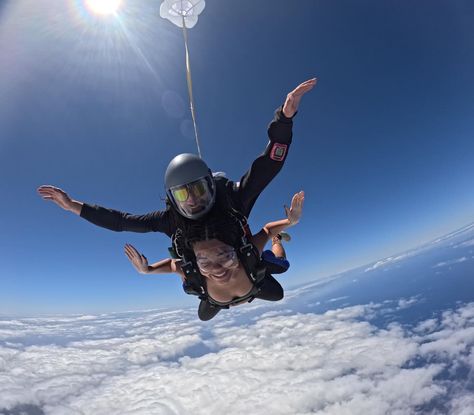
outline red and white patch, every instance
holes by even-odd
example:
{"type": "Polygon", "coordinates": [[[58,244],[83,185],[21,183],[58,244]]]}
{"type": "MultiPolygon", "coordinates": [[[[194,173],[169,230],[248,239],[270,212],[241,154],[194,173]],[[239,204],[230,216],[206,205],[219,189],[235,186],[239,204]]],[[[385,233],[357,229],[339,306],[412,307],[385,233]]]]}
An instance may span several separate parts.
{"type": "Polygon", "coordinates": [[[287,151],[288,145],[284,144],[276,143],[274,143],[270,153],[270,157],[272,160],[279,161],[283,161],[285,158],[287,151]]]}

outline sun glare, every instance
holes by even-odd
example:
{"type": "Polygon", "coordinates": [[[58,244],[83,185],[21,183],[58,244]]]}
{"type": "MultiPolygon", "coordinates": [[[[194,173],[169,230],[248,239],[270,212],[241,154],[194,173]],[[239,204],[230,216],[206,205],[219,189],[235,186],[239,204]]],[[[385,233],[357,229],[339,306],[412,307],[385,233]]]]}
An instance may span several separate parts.
{"type": "Polygon", "coordinates": [[[87,8],[95,14],[106,15],[115,13],[118,9],[121,3],[121,0],[85,0],[85,5],[86,3],[87,8]]]}

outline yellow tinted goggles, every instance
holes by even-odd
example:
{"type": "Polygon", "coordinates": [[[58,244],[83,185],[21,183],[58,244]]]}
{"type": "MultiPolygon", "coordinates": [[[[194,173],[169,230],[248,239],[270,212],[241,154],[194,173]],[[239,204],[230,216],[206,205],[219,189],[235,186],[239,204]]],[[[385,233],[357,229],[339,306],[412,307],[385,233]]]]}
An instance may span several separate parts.
{"type": "Polygon", "coordinates": [[[203,180],[199,180],[190,184],[172,189],[171,190],[174,199],[178,202],[185,202],[189,197],[190,193],[197,197],[200,197],[206,194],[207,190],[206,184],[203,180]]]}

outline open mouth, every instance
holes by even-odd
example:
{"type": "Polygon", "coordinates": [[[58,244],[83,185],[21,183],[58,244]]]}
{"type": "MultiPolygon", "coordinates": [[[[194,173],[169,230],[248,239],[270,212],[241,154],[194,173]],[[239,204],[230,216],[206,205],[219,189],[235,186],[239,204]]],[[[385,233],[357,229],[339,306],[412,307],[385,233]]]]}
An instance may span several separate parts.
{"type": "Polygon", "coordinates": [[[213,277],[218,280],[222,281],[230,278],[231,270],[225,270],[224,272],[218,273],[213,273],[212,276],[213,277]]]}

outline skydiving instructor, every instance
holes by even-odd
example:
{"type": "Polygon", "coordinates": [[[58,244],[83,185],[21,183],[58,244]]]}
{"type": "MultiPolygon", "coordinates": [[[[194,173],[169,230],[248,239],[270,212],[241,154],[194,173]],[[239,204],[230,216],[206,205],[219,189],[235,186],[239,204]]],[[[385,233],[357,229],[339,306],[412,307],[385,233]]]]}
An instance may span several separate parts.
{"type": "Polygon", "coordinates": [[[278,108],[268,128],[269,142],[263,154],[258,157],[238,182],[219,180],[208,167],[204,161],[195,155],[183,154],[176,156],[170,163],[165,173],[166,209],[141,215],[135,215],[74,200],[62,189],[49,185],[42,185],[36,190],[44,200],[50,200],[65,210],[73,212],[95,225],[115,231],[150,232],[163,232],[171,238],[184,221],[192,223],[196,221],[201,223],[212,217],[216,209],[226,209],[229,205],[247,218],[258,196],[282,168],[292,141],[292,131],[293,119],[298,109],[302,96],[313,88],[317,82],[317,78],[313,78],[302,83],[289,93],[282,107],[278,108]]]}

